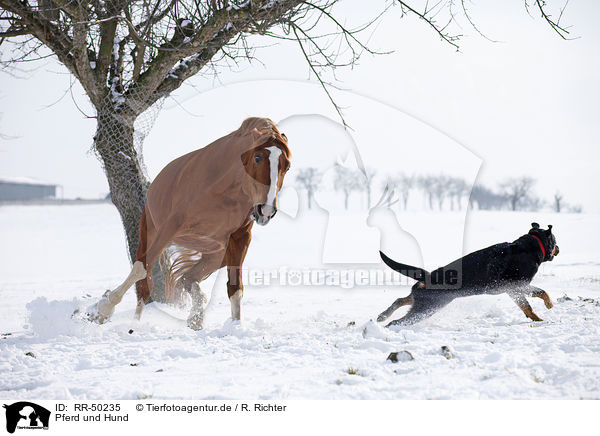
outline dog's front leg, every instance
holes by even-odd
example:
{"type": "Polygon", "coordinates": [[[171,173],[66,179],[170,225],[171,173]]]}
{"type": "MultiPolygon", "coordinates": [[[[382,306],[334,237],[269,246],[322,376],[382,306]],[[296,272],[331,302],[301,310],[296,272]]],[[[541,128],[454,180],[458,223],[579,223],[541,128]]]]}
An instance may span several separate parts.
{"type": "Polygon", "coordinates": [[[529,285],[531,286],[527,287],[529,288],[530,294],[532,297],[536,297],[541,299],[543,300],[546,307],[546,308],[550,309],[553,307],[553,303],[551,299],[547,293],[543,290],[534,286],[529,285]]]}
{"type": "Polygon", "coordinates": [[[527,300],[523,295],[519,294],[509,294],[510,296],[515,302],[523,312],[526,316],[534,321],[543,321],[540,317],[534,313],[530,305],[527,300]]]}

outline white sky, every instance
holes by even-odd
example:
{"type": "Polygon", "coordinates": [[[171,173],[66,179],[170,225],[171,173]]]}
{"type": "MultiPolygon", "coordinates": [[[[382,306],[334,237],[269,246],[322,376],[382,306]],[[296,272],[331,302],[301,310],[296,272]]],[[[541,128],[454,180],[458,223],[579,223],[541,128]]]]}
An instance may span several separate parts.
{"type": "MultiPolygon", "coordinates": [[[[587,211],[600,212],[600,55],[600,28],[594,20],[600,13],[599,2],[572,1],[563,18],[578,39],[564,42],[539,18],[526,15],[522,2],[502,3],[480,0],[471,9],[473,19],[487,36],[503,42],[491,43],[466,26],[459,54],[423,23],[413,18],[401,18],[395,9],[384,18],[368,42],[371,48],[394,53],[375,56],[365,55],[356,68],[337,71],[345,91],[334,93],[355,131],[346,133],[335,126],[336,116],[324,93],[313,82],[307,82],[308,70],[295,44],[280,44],[261,49],[255,54],[263,62],[244,66],[237,72],[222,72],[219,83],[205,77],[195,78],[167,101],[145,144],[145,159],[151,177],[172,158],[206,144],[236,128],[247,115],[269,116],[276,121],[293,116],[285,125],[294,157],[293,168],[323,161],[323,150],[337,151],[354,142],[366,164],[380,169],[380,173],[400,170],[434,174],[442,171],[472,179],[479,169],[478,181],[494,187],[505,177],[527,174],[537,179],[536,192],[548,200],[559,189],[570,203],[581,203],[587,211]],[[308,114],[319,114],[333,121],[320,117],[299,117],[308,114]]],[[[0,176],[26,176],[62,184],[66,197],[95,197],[109,192],[101,167],[90,149],[95,123],[77,111],[69,93],[54,105],[68,89],[70,77],[60,65],[48,61],[22,79],[0,74],[0,133],[18,137],[11,140],[0,139],[0,176]]],[[[366,20],[372,13],[372,2],[344,0],[336,13],[353,23],[366,20]]],[[[80,88],[73,87],[74,98],[83,109],[92,114],[80,88]]],[[[271,41],[258,38],[261,45],[271,41]]]]}

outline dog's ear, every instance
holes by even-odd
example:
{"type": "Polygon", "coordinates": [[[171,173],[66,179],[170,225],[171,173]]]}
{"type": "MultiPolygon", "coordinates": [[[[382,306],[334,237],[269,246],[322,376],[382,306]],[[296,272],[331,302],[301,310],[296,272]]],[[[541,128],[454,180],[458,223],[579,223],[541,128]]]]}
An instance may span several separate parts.
{"type": "Polygon", "coordinates": [[[539,229],[539,227],[540,227],[538,223],[534,222],[532,223],[531,224],[532,228],[535,229],[539,229]]]}
{"type": "Polygon", "coordinates": [[[548,225],[548,229],[546,233],[550,234],[551,232],[552,227],[553,227],[552,225],[548,225]]]}

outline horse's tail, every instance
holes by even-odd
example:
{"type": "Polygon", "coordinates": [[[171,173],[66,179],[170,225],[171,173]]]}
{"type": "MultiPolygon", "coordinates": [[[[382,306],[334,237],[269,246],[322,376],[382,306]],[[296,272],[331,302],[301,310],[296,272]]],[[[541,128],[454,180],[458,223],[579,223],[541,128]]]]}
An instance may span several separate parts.
{"type": "MultiPolygon", "coordinates": [[[[182,286],[182,282],[184,275],[192,269],[199,261],[201,257],[201,253],[199,251],[182,248],[178,248],[166,270],[167,271],[165,279],[165,296],[167,301],[170,302],[176,301],[179,299],[182,286]]],[[[165,256],[167,259],[169,256],[165,256]]]]}
{"type": "Polygon", "coordinates": [[[380,251],[380,255],[384,263],[392,269],[400,273],[401,274],[419,281],[427,281],[431,273],[419,267],[417,267],[400,263],[393,260],[380,251]]]}

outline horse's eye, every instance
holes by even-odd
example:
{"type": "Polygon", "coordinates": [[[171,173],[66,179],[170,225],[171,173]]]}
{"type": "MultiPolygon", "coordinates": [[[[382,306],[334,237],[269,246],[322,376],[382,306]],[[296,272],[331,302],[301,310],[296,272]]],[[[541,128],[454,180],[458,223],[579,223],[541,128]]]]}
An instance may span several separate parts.
{"type": "Polygon", "coordinates": [[[255,164],[256,163],[260,163],[262,159],[262,156],[260,154],[256,154],[254,157],[255,164]]]}

